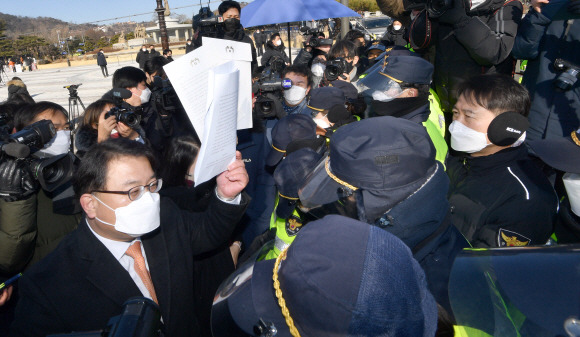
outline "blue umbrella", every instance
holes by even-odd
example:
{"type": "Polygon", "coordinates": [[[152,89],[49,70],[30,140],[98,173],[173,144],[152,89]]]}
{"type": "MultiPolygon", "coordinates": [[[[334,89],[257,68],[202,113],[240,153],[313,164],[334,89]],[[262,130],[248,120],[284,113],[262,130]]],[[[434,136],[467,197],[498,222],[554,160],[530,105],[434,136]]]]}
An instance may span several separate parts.
{"type": "Polygon", "coordinates": [[[357,17],[361,15],[347,7],[334,0],[256,0],[242,8],[241,19],[242,25],[246,28],[250,27],[283,23],[288,23],[288,41],[290,41],[290,22],[318,20],[330,18],[349,17],[357,17]]]}
{"type": "Polygon", "coordinates": [[[319,20],[321,19],[345,17],[357,17],[361,15],[347,7],[334,0],[256,0],[242,8],[241,19],[242,25],[246,28],[256,26],[303,21],[319,20]]]}

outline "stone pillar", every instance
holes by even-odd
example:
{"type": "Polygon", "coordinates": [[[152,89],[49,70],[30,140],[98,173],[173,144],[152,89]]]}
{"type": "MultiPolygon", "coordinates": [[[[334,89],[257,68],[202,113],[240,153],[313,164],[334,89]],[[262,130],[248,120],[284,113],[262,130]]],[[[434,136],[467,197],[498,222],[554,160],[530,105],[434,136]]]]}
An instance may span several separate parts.
{"type": "Polygon", "coordinates": [[[176,27],[175,32],[176,41],[179,41],[179,28],[177,28],[176,27]]]}
{"type": "Polygon", "coordinates": [[[190,30],[188,27],[185,31],[185,38],[186,40],[190,38],[190,30]]]}
{"type": "Polygon", "coordinates": [[[155,31],[152,32],[153,38],[156,44],[160,42],[158,40],[157,37],[157,32],[155,31]]]}

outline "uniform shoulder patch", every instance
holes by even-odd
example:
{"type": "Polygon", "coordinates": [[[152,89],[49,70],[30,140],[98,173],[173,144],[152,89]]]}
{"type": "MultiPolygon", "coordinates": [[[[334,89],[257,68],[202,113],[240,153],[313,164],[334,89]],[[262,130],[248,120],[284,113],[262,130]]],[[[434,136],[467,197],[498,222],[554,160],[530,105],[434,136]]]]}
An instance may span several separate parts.
{"type": "Polygon", "coordinates": [[[290,236],[294,236],[299,232],[302,227],[302,221],[298,216],[294,215],[291,215],[286,221],[286,227],[285,225],[287,235],[290,236]]]}
{"type": "Polygon", "coordinates": [[[527,246],[531,243],[530,239],[518,233],[500,228],[498,232],[497,240],[499,247],[514,247],[527,246]]]}

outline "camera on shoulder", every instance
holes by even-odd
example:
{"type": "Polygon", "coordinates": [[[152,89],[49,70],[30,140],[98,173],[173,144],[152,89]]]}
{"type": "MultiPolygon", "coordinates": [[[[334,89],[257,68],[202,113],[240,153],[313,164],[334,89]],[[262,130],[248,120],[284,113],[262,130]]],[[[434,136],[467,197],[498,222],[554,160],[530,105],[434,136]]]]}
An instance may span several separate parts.
{"type": "Polygon", "coordinates": [[[255,109],[259,118],[263,119],[272,118],[282,118],[284,115],[284,111],[282,106],[283,94],[283,90],[289,89],[293,86],[291,80],[286,78],[282,80],[281,76],[286,66],[284,60],[278,57],[273,57],[270,61],[270,65],[264,69],[255,85],[256,98],[255,109]]]}

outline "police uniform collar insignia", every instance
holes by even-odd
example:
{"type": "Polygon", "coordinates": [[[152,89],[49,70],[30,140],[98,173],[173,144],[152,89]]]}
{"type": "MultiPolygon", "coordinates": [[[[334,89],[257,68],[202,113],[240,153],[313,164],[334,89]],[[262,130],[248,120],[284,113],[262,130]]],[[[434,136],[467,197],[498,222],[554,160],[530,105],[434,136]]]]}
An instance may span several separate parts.
{"type": "Polygon", "coordinates": [[[531,244],[531,240],[528,238],[518,233],[500,228],[498,232],[497,238],[499,247],[514,247],[527,246],[531,244]]]}

